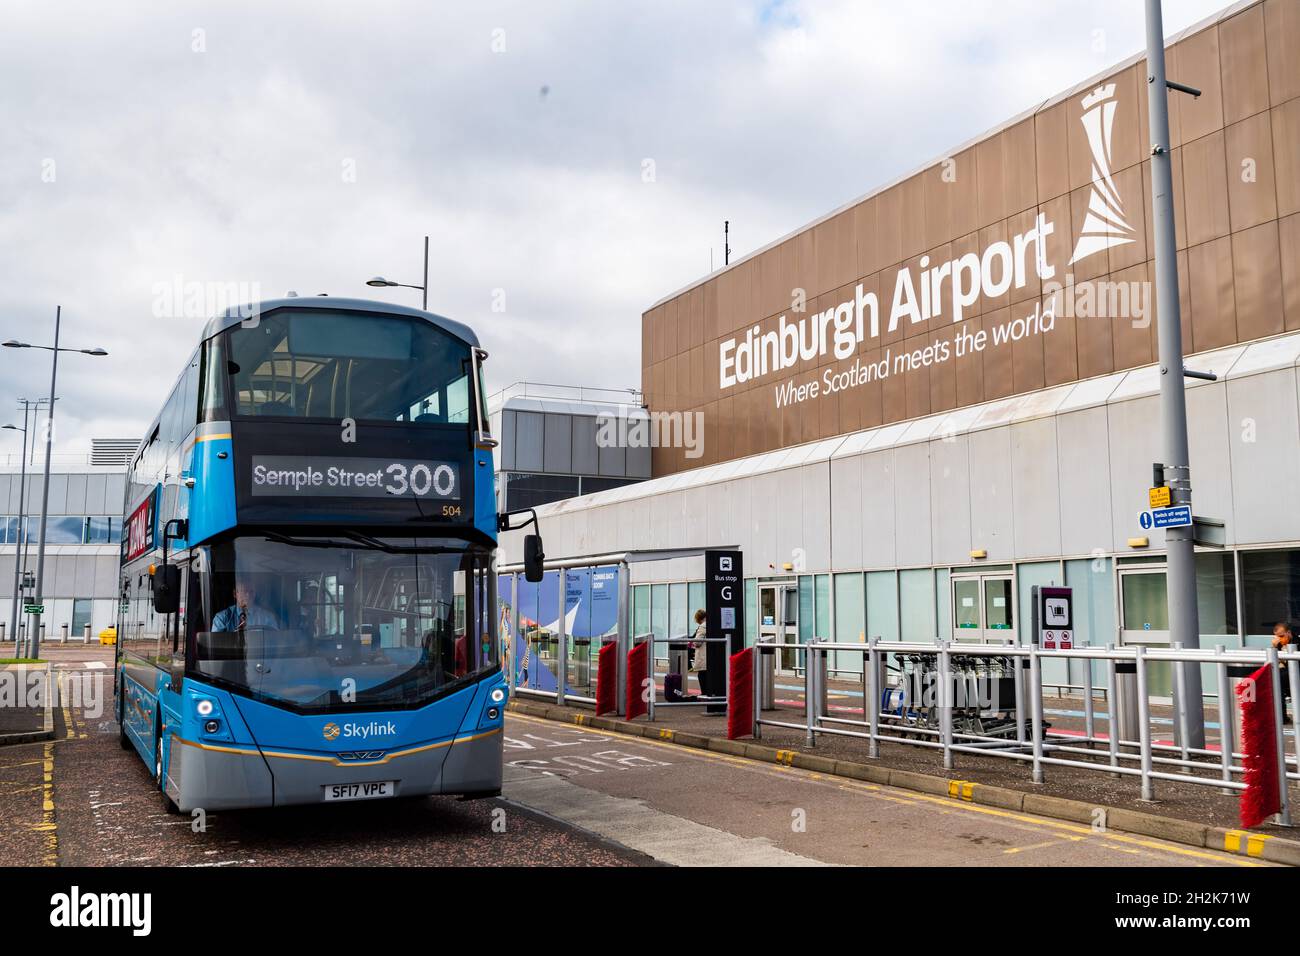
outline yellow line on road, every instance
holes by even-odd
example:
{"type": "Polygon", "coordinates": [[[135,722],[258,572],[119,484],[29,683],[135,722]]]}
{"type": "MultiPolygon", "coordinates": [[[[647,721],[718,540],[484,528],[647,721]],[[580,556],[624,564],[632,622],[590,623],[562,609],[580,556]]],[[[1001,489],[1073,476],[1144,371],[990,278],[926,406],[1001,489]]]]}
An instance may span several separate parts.
{"type": "Polygon", "coordinates": [[[66,681],[66,673],[58,672],[56,680],[65,724],[65,739],[75,739],[76,733],[74,721],[70,705],[68,701],[69,696],[67,692],[66,681]]]}
{"type": "MultiPolygon", "coordinates": [[[[836,784],[841,788],[874,793],[899,802],[933,804],[945,812],[957,811],[994,817],[1103,843],[1110,841],[1193,858],[1210,860],[1218,864],[1254,867],[1260,865],[1248,859],[1235,859],[1220,852],[1210,852],[1111,831],[1094,831],[1090,827],[967,802],[898,788],[863,783],[846,778],[836,784]]],[[[679,753],[683,751],[702,757],[745,766],[768,773],[800,775],[808,779],[810,772],[789,766],[796,751],[778,751],[779,764],[747,757],[737,757],[703,749],[667,743],[622,732],[592,728],[596,733],[623,738],[650,746],[669,748],[679,753]]],[[[537,718],[512,712],[510,718],[538,724],[563,727],[566,722],[537,718]]]]}
{"type": "Polygon", "coordinates": [[[36,829],[45,833],[45,851],[42,857],[42,864],[48,866],[58,866],[58,847],[57,826],[55,818],[55,806],[53,777],[54,773],[54,747],[52,741],[44,744],[41,824],[36,829]]]}

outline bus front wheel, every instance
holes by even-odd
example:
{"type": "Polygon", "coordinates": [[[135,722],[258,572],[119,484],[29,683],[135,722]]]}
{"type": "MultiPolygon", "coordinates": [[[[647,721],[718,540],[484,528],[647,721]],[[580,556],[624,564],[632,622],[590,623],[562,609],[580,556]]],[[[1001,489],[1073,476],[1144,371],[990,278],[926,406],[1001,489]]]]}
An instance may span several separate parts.
{"type": "Polygon", "coordinates": [[[180,810],[178,806],[166,792],[163,768],[162,748],[163,744],[160,725],[156,728],[155,745],[155,776],[159,790],[162,796],[165,810],[170,814],[179,814],[180,810]]]}

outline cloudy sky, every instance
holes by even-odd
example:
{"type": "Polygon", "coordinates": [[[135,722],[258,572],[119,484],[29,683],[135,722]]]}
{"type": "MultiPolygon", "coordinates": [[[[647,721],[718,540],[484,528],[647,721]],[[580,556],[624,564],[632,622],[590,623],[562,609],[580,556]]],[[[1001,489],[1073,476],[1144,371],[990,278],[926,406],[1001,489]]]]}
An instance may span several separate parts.
{"type": "MultiPolygon", "coordinates": [[[[67,356],[60,370],[59,452],[82,451],[91,435],[137,437],[156,411],[205,322],[190,303],[168,303],[162,289],[234,283],[263,294],[366,295],[369,275],[419,283],[423,235],[431,235],[430,309],[474,325],[490,353],[489,390],[520,380],[621,387],[639,385],[640,313],[653,302],[720,265],[722,220],[731,219],[733,257],[749,252],[1143,48],[1142,4],[1134,0],[931,0],[653,0],[477,0],[453,4],[418,0],[128,3],[0,1],[0,337],[50,342],[55,304],[63,305],[63,345],[108,348],[110,357],[67,356]]],[[[13,420],[14,401],[48,391],[48,353],[2,350],[0,359],[0,422],[13,420]]],[[[1166,0],[1166,31],[1171,34],[1221,8],[1226,0],[1166,0]]],[[[374,295],[418,306],[418,292],[391,288],[374,295]]],[[[17,450],[17,432],[3,432],[0,455],[17,450]]]]}

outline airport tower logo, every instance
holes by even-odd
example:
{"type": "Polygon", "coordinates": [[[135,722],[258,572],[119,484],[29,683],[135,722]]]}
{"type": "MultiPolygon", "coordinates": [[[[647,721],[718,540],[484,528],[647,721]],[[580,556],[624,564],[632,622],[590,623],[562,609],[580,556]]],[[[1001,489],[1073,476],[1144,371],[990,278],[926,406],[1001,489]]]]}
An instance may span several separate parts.
{"type": "Polygon", "coordinates": [[[1124,218],[1122,202],[1112,175],[1112,138],[1117,102],[1114,97],[1115,83],[1110,83],[1095,89],[1081,100],[1084,110],[1081,120],[1085,130],[1092,157],[1092,185],[1087,213],[1069,265],[1111,247],[1134,241],[1134,230],[1124,218]]]}
{"type": "MultiPolygon", "coordinates": [[[[757,323],[718,346],[719,390],[785,372],[773,387],[777,410],[814,398],[827,397],[888,378],[925,370],[1053,332],[1058,318],[1128,319],[1136,329],[1150,325],[1151,291],[1149,281],[1113,281],[1105,277],[1076,281],[1071,266],[1108,249],[1135,241],[1136,232],[1127,220],[1112,169],[1117,110],[1116,83],[1098,86],[1077,102],[1090,153],[1091,181],[1088,205],[1064,276],[1057,278],[1057,264],[1063,260],[1071,237],[1041,210],[1024,230],[952,258],[935,261],[928,254],[890,274],[894,287],[876,290],[864,281],[820,313],[784,314],[766,329],[757,323]],[[996,322],[978,305],[1031,285],[1030,295],[1014,297],[1021,302],[996,322]],[[951,320],[943,330],[932,322],[943,316],[951,320]],[[983,323],[960,323],[974,315],[982,316],[983,323]],[[879,343],[882,333],[891,339],[889,346],[879,343]],[[837,364],[823,363],[829,353],[837,364]]],[[[793,296],[791,313],[804,313],[805,296],[793,296]]]]}

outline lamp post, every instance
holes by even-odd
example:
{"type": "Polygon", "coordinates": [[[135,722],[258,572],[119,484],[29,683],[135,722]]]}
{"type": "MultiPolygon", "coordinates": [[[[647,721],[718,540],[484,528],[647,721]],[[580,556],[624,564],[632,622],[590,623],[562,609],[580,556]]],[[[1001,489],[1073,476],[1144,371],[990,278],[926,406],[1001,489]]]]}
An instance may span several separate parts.
{"type": "Polygon", "coordinates": [[[10,423],[0,427],[6,430],[13,430],[21,432],[23,436],[23,448],[20,475],[20,486],[17,521],[18,536],[15,541],[14,570],[14,583],[10,627],[15,646],[15,657],[21,657],[21,642],[18,629],[18,611],[22,577],[22,573],[25,568],[24,553],[27,536],[25,532],[25,482],[28,448],[27,443],[30,411],[33,405],[37,408],[46,403],[45,398],[35,401],[20,399],[24,414],[22,428],[10,423]]]}
{"type": "Polygon", "coordinates": [[[367,286],[378,288],[397,287],[416,289],[422,291],[422,308],[427,312],[428,298],[428,270],[429,236],[424,236],[423,285],[412,285],[400,283],[387,279],[381,276],[376,276],[366,281],[367,286]]]}
{"type": "MultiPolygon", "coordinates": [[[[42,497],[34,604],[39,608],[43,600],[43,576],[46,540],[55,392],[57,380],[57,361],[60,352],[78,352],[99,357],[106,356],[107,352],[101,348],[85,349],[61,348],[59,342],[61,319],[61,306],[57,306],[53,346],[44,346],[10,340],[3,343],[4,348],[37,348],[52,352],[52,362],[49,410],[45,432],[45,457],[43,477],[42,497]]],[[[41,612],[31,615],[27,644],[30,658],[39,657],[40,645],[40,626],[41,612]]]]}

